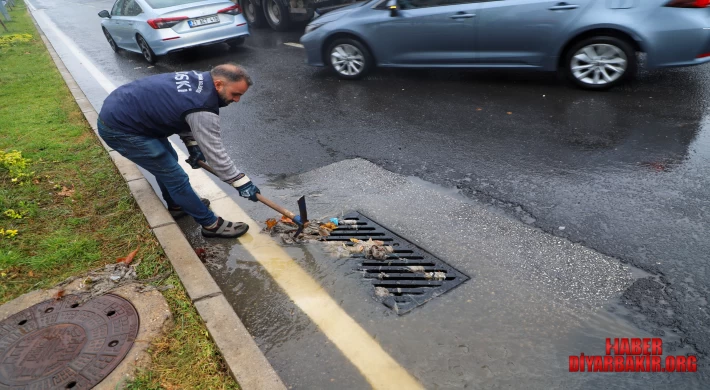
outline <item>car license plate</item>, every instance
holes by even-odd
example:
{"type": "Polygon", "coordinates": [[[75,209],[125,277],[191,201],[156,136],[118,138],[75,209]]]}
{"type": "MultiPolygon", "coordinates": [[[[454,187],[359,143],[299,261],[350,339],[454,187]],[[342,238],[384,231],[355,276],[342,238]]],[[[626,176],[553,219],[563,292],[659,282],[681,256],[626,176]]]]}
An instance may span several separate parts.
{"type": "Polygon", "coordinates": [[[188,20],[188,25],[192,28],[210,24],[219,23],[219,19],[218,16],[210,16],[206,17],[198,18],[188,20]]]}

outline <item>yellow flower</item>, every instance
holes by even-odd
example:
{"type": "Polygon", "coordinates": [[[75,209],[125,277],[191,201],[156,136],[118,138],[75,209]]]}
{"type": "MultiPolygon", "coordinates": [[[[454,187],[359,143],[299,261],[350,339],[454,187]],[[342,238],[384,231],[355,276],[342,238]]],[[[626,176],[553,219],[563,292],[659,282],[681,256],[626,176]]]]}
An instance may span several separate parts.
{"type": "Polygon", "coordinates": [[[5,233],[9,238],[13,238],[14,237],[18,234],[18,230],[6,230],[5,233]]]}

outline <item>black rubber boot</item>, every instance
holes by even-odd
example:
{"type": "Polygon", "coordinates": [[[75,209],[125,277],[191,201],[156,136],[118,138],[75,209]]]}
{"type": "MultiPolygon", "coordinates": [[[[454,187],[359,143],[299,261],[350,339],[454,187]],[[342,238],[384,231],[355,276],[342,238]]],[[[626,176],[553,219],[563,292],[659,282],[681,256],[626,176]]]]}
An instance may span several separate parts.
{"type": "Polygon", "coordinates": [[[229,222],[224,220],[220,217],[218,217],[217,226],[212,229],[208,229],[203,226],[202,229],[202,235],[206,237],[234,238],[239,237],[246,233],[249,229],[249,225],[239,222],[229,222]]]}

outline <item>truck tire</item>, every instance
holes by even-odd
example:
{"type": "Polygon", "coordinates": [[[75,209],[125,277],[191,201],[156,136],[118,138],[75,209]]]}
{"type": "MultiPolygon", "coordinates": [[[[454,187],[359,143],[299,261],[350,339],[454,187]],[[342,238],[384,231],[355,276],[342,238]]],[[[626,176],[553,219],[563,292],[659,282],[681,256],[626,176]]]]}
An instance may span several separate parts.
{"type": "Polygon", "coordinates": [[[266,19],[263,7],[256,4],[255,0],[239,0],[239,4],[242,9],[245,18],[249,26],[256,28],[264,27],[266,24],[266,19]]]}
{"type": "Polygon", "coordinates": [[[280,0],[264,0],[264,15],[269,25],[276,31],[285,31],[289,29],[291,25],[291,20],[289,10],[280,0]]]}

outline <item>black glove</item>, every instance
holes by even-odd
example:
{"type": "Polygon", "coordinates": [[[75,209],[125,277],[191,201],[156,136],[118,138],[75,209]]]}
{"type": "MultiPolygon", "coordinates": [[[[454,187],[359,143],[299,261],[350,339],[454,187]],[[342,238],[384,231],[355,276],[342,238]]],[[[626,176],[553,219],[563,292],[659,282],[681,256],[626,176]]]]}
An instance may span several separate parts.
{"type": "Polygon", "coordinates": [[[193,169],[197,169],[201,168],[197,161],[207,162],[200,148],[197,143],[193,138],[189,136],[185,136],[180,138],[185,144],[189,153],[189,157],[186,161],[193,169]]]}
{"type": "Polygon", "coordinates": [[[231,183],[238,191],[241,196],[250,200],[254,202],[258,202],[257,195],[260,191],[250,180],[244,173],[240,173],[235,181],[231,183]]]}

